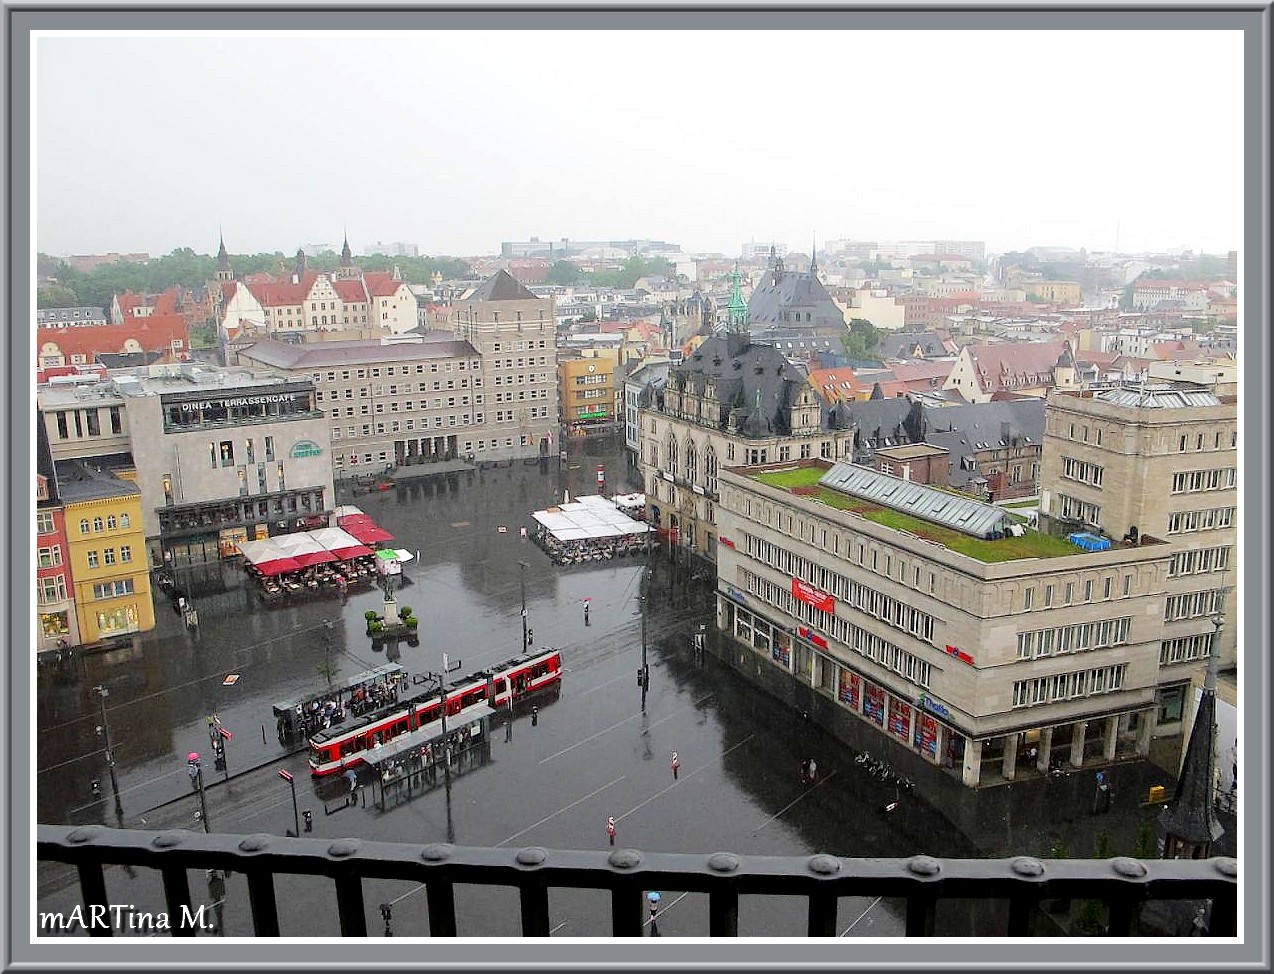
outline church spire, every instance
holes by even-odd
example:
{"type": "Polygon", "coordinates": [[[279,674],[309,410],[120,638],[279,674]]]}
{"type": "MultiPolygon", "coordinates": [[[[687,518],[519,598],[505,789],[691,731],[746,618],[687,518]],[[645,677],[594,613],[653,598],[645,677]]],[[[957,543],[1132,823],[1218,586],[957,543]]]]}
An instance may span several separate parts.
{"type": "Polygon", "coordinates": [[[1225,832],[1214,810],[1216,685],[1219,662],[1219,646],[1223,617],[1219,614],[1211,620],[1215,630],[1211,637],[1207,672],[1173,800],[1160,815],[1160,824],[1164,832],[1163,858],[1209,858],[1211,847],[1225,832]]]}
{"type": "Polygon", "coordinates": [[[748,308],[741,291],[741,276],[736,262],[732,277],[732,291],[728,307],[727,322],[727,330],[731,332],[743,332],[747,330],[748,316],[748,308]]]}
{"type": "Polygon", "coordinates": [[[341,267],[352,267],[352,252],[348,240],[347,230],[344,237],[344,241],[341,253],[341,267]]]}
{"type": "Polygon", "coordinates": [[[220,243],[217,258],[217,264],[215,278],[218,281],[230,281],[233,277],[233,272],[231,267],[227,250],[224,241],[224,234],[219,230],[220,243]]]}
{"type": "Polygon", "coordinates": [[[816,250],[816,235],[812,239],[812,245],[809,269],[809,273],[811,277],[817,277],[816,250]]]}

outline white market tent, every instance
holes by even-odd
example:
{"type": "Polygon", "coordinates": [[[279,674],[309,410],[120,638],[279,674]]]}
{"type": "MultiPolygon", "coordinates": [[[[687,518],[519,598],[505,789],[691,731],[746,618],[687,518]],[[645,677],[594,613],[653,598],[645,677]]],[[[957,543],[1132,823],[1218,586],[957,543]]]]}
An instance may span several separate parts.
{"type": "Polygon", "coordinates": [[[532,517],[560,542],[614,538],[647,534],[651,527],[620,512],[612,501],[598,495],[586,495],[574,501],[533,513],[532,517]]]}

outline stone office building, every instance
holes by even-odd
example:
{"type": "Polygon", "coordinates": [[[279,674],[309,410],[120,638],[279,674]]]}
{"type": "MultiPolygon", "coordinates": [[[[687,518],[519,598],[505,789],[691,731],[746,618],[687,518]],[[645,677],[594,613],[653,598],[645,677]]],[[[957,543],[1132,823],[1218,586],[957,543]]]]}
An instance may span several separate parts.
{"type": "Polygon", "coordinates": [[[1077,767],[1148,753],[1151,737],[1180,732],[1180,725],[1160,726],[1157,693],[1170,676],[1159,662],[1172,547],[1144,534],[1137,545],[1087,553],[1066,541],[1023,528],[1003,509],[854,465],[813,461],[797,466],[722,469],[719,473],[718,619],[725,660],[837,733],[857,720],[971,786],[1014,778],[1034,756],[1033,770],[1046,770],[1051,760],[1077,767]]]}
{"type": "Polygon", "coordinates": [[[91,458],[135,482],[140,491],[145,538],[153,559],[180,567],[211,562],[235,553],[238,541],[269,536],[327,522],[334,498],[328,429],[323,413],[316,407],[313,381],[236,368],[216,369],[183,365],[113,371],[107,380],[73,386],[44,386],[38,392],[37,401],[54,459],[91,458]]]}

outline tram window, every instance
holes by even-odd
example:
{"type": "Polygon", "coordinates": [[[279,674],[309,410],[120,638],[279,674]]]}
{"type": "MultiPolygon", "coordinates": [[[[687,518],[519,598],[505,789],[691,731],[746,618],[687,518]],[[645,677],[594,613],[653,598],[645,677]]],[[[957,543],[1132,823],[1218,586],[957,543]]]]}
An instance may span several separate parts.
{"type": "Polygon", "coordinates": [[[350,739],[350,740],[343,742],[340,747],[340,753],[342,757],[352,753],[356,750],[358,739],[350,739]]]}
{"type": "Polygon", "coordinates": [[[507,688],[507,681],[502,678],[496,681],[496,694],[500,695],[504,694],[507,688]]]}

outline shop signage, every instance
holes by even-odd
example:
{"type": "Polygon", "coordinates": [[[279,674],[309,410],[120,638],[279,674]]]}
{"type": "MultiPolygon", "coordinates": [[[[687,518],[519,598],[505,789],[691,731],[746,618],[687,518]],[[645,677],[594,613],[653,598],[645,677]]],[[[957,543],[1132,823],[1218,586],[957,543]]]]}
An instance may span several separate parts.
{"type": "Polygon", "coordinates": [[[596,410],[578,413],[578,419],[586,419],[605,418],[607,414],[605,408],[596,410]]]}
{"type": "Polygon", "coordinates": [[[859,710],[859,705],[861,690],[861,682],[858,675],[842,669],[839,676],[838,696],[841,702],[845,704],[855,711],[859,710]]]}
{"type": "Polygon", "coordinates": [[[736,547],[734,541],[725,536],[718,536],[718,543],[732,549],[736,547]]]}
{"type": "Polygon", "coordinates": [[[313,440],[302,440],[296,442],[291,448],[289,455],[293,458],[301,458],[321,456],[322,450],[313,440]]]}
{"type": "Polygon", "coordinates": [[[235,407],[287,402],[291,402],[296,398],[296,394],[282,393],[278,394],[265,394],[261,395],[186,402],[179,403],[182,412],[190,412],[201,411],[215,407],[228,409],[235,407]]]}
{"type": "Polygon", "coordinates": [[[790,667],[790,650],[788,646],[779,641],[778,637],[775,637],[771,647],[771,656],[774,661],[785,667],[790,667]]]}
{"type": "Polygon", "coordinates": [[[889,706],[889,729],[892,734],[907,741],[910,737],[911,725],[911,706],[895,698],[891,698],[889,706]]]}
{"type": "Polygon", "coordinates": [[[795,598],[829,614],[835,612],[835,602],[833,596],[820,590],[798,578],[792,578],[792,593],[795,598]]]}
{"type": "Polygon", "coordinates": [[[798,627],[798,636],[824,649],[829,648],[826,639],[812,630],[806,627],[798,627]]]}
{"type": "Polygon", "coordinates": [[[866,716],[882,727],[884,723],[885,693],[882,688],[869,684],[866,687],[863,712],[866,716]]]}
{"type": "Polygon", "coordinates": [[[744,593],[728,583],[725,586],[727,595],[734,600],[741,603],[746,603],[747,599],[744,593]]]}
{"type": "Polygon", "coordinates": [[[948,654],[965,663],[971,666],[975,665],[974,659],[967,653],[957,647],[950,645],[946,645],[945,650],[948,654]]]}
{"type": "Polygon", "coordinates": [[[950,718],[950,711],[946,706],[928,696],[928,694],[921,694],[916,701],[917,706],[928,710],[944,718],[950,718]]]}
{"type": "Polygon", "coordinates": [[[918,715],[916,726],[916,737],[915,744],[922,751],[928,754],[931,759],[936,759],[937,749],[938,725],[932,716],[923,713],[918,715]]]}

